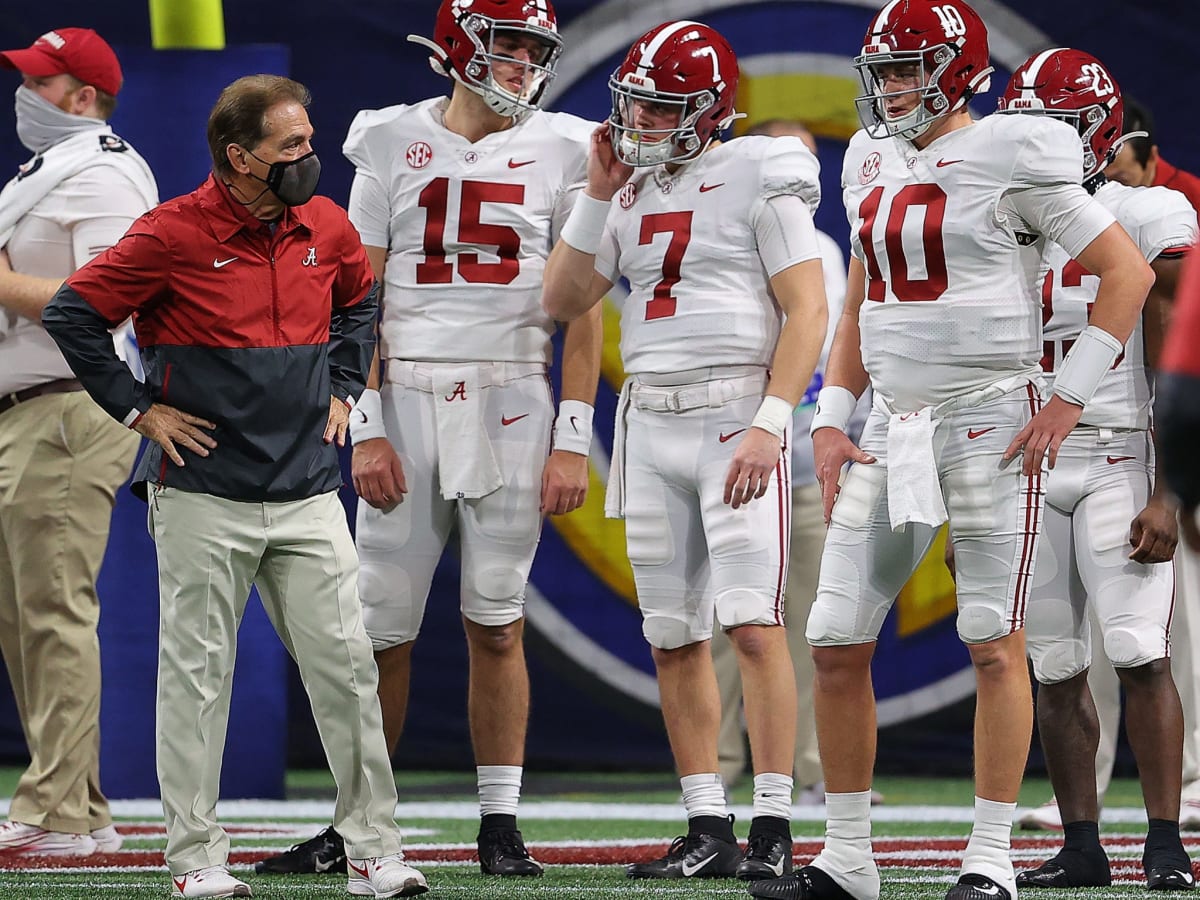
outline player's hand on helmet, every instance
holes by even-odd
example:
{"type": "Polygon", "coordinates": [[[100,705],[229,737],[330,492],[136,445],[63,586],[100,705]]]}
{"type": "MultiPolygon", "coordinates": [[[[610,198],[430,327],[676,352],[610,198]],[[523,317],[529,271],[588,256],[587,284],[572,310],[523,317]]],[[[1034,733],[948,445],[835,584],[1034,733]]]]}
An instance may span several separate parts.
{"type": "Polygon", "coordinates": [[[550,455],[543,470],[541,497],[541,510],[544,514],[559,515],[569,513],[582,506],[587,494],[588,480],[588,457],[566,450],[554,450],[550,455]]]}
{"type": "Polygon", "coordinates": [[[351,472],[353,485],[357,494],[369,505],[386,513],[393,509],[402,502],[408,489],[401,462],[388,438],[379,437],[355,443],[353,447],[351,472]]]}
{"type": "Polygon", "coordinates": [[[1151,497],[1148,504],[1134,519],[1131,525],[1129,539],[1132,550],[1129,558],[1135,562],[1148,564],[1166,562],[1172,559],[1178,540],[1178,523],[1174,503],[1164,497],[1151,497]]]}
{"type": "Polygon", "coordinates": [[[179,467],[186,466],[178,447],[183,447],[202,457],[207,457],[210,450],[216,447],[217,443],[208,432],[216,427],[214,423],[161,403],[154,403],[132,426],[134,430],[160,445],[169,458],[179,467]]]}
{"type": "Polygon", "coordinates": [[[591,137],[587,166],[587,194],[599,200],[609,201],[630,178],[634,169],[620,161],[612,144],[609,124],[605,122],[594,130],[591,137]]]}
{"type": "Polygon", "coordinates": [[[841,430],[831,427],[817,429],[812,436],[816,474],[822,491],[823,518],[826,524],[830,523],[832,510],[840,488],[839,482],[844,465],[849,462],[871,464],[877,462],[876,457],[862,450],[841,430]]]}
{"type": "Polygon", "coordinates": [[[1084,408],[1055,394],[1045,405],[1018,433],[1004,453],[1003,460],[1007,462],[1015,458],[1018,453],[1023,453],[1022,473],[1026,475],[1032,475],[1041,470],[1043,459],[1047,459],[1049,468],[1053,469],[1056,463],[1059,448],[1062,442],[1079,421],[1084,408]]]}
{"type": "Polygon", "coordinates": [[[724,493],[724,502],[736,509],[756,498],[761,498],[766,493],[770,478],[781,458],[781,439],[760,428],[750,427],[745,433],[734,452],[727,474],[724,493]]]}
{"type": "Polygon", "coordinates": [[[330,443],[336,439],[337,447],[344,447],[347,436],[350,407],[346,402],[335,396],[331,396],[329,415],[323,439],[326,444],[330,443]]]}

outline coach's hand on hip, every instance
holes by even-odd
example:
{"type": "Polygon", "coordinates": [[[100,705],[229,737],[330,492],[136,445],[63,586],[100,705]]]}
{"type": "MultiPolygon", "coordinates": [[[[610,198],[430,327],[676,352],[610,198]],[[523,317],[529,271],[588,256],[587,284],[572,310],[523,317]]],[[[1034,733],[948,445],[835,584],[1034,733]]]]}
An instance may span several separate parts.
{"type": "Polygon", "coordinates": [[[176,444],[184,447],[202,457],[208,457],[210,449],[217,447],[216,441],[205,431],[215,429],[215,424],[206,420],[161,403],[154,403],[133,425],[134,430],[160,445],[169,458],[178,466],[183,467],[185,463],[176,444]]]}

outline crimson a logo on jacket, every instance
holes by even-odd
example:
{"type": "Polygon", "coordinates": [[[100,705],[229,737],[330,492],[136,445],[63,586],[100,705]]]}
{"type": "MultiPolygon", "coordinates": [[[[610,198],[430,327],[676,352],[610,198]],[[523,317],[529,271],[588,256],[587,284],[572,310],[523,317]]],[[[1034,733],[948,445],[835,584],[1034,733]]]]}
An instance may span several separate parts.
{"type": "MultiPolygon", "coordinates": [[[[370,265],[357,233],[340,207],[324,196],[288,210],[272,229],[231,198],[225,186],[211,177],[195,191],[162,204],[136,221],[123,239],[67,280],[76,297],[112,325],[132,315],[145,370],[149,398],[214,421],[217,448],[206,458],[183,451],[187,465],[179,469],[153,443],[138,464],[134,482],[156,482],[233,499],[258,501],[298,499],[337,489],[341,483],[336,448],[323,442],[331,395],[358,397],[373,353],[377,293],[370,265]]],[[[148,408],[147,398],[121,398],[117,387],[97,398],[118,420],[132,407],[148,408]]],[[[54,301],[62,307],[65,291],[54,301]]]]}

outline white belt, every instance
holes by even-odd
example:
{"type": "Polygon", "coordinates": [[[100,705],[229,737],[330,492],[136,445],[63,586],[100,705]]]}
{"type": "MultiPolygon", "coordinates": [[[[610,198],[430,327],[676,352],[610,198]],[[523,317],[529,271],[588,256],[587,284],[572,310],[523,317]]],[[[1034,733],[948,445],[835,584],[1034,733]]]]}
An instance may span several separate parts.
{"type": "Polygon", "coordinates": [[[666,386],[648,384],[634,379],[630,386],[630,401],[634,408],[641,410],[678,413],[694,409],[720,407],[733,400],[762,394],[767,384],[766,370],[757,369],[751,374],[743,374],[725,378],[718,378],[697,384],[666,386]]]}
{"type": "MultiPolygon", "coordinates": [[[[464,363],[435,363],[388,359],[386,365],[384,381],[405,387],[432,393],[434,376],[436,372],[463,368],[464,363]]],[[[468,364],[477,368],[480,388],[500,386],[522,378],[546,374],[546,365],[539,363],[502,362],[480,362],[468,364]]]]}
{"type": "MultiPolygon", "coordinates": [[[[1027,373],[1010,376],[981,388],[951,398],[933,407],[932,412],[935,421],[956,410],[973,407],[1001,397],[1031,383],[1040,390],[1042,383],[1041,369],[1032,369],[1027,373]]],[[[896,410],[877,390],[873,398],[873,404],[889,416],[902,410],[896,410]]]]}

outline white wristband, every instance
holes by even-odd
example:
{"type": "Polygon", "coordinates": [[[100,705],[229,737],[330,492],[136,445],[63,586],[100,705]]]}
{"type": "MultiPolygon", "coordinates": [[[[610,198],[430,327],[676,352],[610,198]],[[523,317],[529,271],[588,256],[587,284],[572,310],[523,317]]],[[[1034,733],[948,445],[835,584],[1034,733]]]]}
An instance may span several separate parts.
{"type": "Polygon", "coordinates": [[[1100,383],[1124,348],[1115,337],[1097,326],[1089,325],[1080,334],[1054,378],[1054,392],[1070,402],[1084,407],[1090,401],[1100,383]]]}
{"type": "Polygon", "coordinates": [[[847,388],[835,385],[823,387],[818,394],[816,407],[810,429],[810,434],[821,428],[830,427],[845,432],[858,403],[858,398],[847,388]]]}
{"type": "Polygon", "coordinates": [[[593,256],[599,248],[611,202],[597,199],[581,192],[577,198],[573,208],[560,233],[560,238],[576,250],[593,256]]]}
{"type": "Polygon", "coordinates": [[[358,444],[370,439],[386,437],[383,421],[381,393],[377,390],[368,388],[364,390],[351,410],[349,418],[349,428],[353,444],[358,444]]]}
{"type": "Polygon", "coordinates": [[[766,395],[751,423],[751,427],[757,427],[777,437],[782,439],[791,420],[794,408],[794,404],[774,395],[766,395]]]}
{"type": "Polygon", "coordinates": [[[572,400],[562,400],[560,404],[553,431],[553,449],[568,451],[585,456],[589,456],[592,434],[594,407],[582,401],[572,400]]]}

